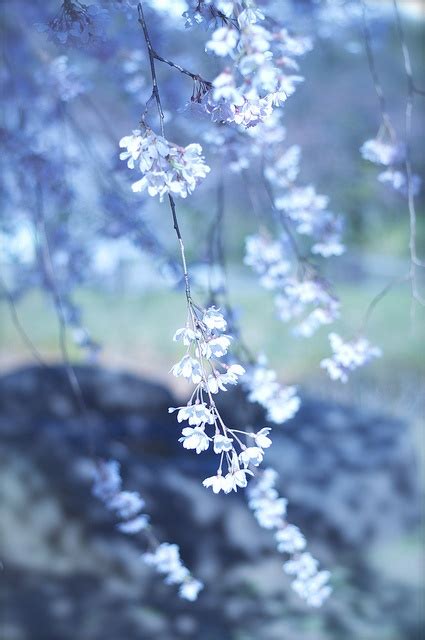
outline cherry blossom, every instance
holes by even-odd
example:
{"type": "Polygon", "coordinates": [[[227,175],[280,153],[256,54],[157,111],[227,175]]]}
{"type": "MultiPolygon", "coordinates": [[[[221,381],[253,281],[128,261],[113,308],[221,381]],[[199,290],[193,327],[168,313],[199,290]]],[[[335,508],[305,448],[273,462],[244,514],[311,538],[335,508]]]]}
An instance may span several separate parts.
{"type": "Polygon", "coordinates": [[[133,131],[131,135],[123,137],[120,141],[120,147],[126,149],[120,155],[120,160],[127,160],[127,166],[132,169],[138,168],[143,175],[141,179],[132,184],[132,191],[141,192],[147,189],[149,195],[153,197],[159,195],[161,202],[167,193],[184,198],[193,191],[202,179],[209,173],[210,169],[205,163],[202,153],[202,147],[198,144],[191,144],[185,147],[180,147],[168,141],[162,136],[157,135],[147,127],[143,130],[139,129],[133,131]]]}
{"type": "Polygon", "coordinates": [[[339,380],[345,384],[348,380],[348,373],[362,366],[371,360],[382,355],[381,350],[377,347],[372,346],[366,338],[361,337],[345,342],[337,333],[329,333],[329,339],[333,353],[332,357],[323,359],[319,365],[326,370],[332,380],[339,380]]]}
{"type": "Polygon", "coordinates": [[[284,572],[294,578],[291,587],[310,607],[321,607],[333,590],[327,583],[331,575],[329,571],[318,571],[318,562],[309,552],[305,551],[307,541],[297,526],[288,523],[286,518],[287,500],[279,496],[276,488],[277,474],[275,470],[267,468],[251,483],[247,491],[248,503],[261,527],[275,530],[275,536],[278,551],[289,556],[283,565],[284,572]]]}

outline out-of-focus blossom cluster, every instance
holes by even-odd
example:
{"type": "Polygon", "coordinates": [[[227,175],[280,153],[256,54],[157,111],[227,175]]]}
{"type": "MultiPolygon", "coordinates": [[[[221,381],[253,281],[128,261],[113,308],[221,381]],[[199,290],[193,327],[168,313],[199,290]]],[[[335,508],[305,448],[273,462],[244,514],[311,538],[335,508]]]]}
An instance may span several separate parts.
{"type": "Polygon", "coordinates": [[[45,32],[48,36],[48,40],[52,41],[59,45],[64,45],[77,48],[96,45],[106,39],[105,27],[109,16],[107,12],[96,4],[85,5],[77,0],[64,0],[59,13],[46,24],[39,23],[36,26],[39,32],[45,32]]]}
{"type": "Polygon", "coordinates": [[[298,185],[297,180],[300,169],[301,150],[298,145],[292,145],[282,153],[282,143],[285,133],[278,119],[267,123],[252,131],[252,135],[264,159],[264,174],[273,193],[274,206],[297,233],[312,240],[311,254],[324,257],[339,256],[345,251],[341,240],[342,228],[342,218],[328,209],[329,197],[317,193],[313,185],[298,185]]]}
{"type": "MultiPolygon", "coordinates": [[[[403,145],[392,140],[386,140],[381,135],[376,138],[368,140],[361,146],[360,151],[363,158],[375,164],[384,166],[385,170],[380,173],[377,178],[379,182],[390,185],[397,191],[405,195],[407,194],[407,180],[406,171],[404,166],[406,155],[406,151],[403,145]]],[[[419,193],[421,186],[421,181],[420,177],[416,175],[411,175],[411,188],[414,195],[419,193]]]]}
{"type": "Polygon", "coordinates": [[[188,194],[192,193],[201,180],[209,173],[210,169],[205,163],[202,153],[202,147],[198,144],[191,144],[185,147],[181,147],[170,142],[162,136],[155,134],[149,127],[142,130],[134,130],[132,135],[123,137],[120,141],[120,147],[126,149],[120,155],[120,160],[127,160],[127,166],[132,169],[138,168],[143,175],[141,179],[132,184],[132,189],[135,193],[147,190],[148,194],[153,197],[159,195],[161,202],[165,194],[169,194],[186,198],[188,194]]]}
{"type": "Polygon", "coordinates": [[[145,78],[143,73],[145,60],[144,52],[140,49],[135,49],[125,53],[125,58],[123,62],[122,67],[124,74],[124,89],[131,95],[139,96],[145,87],[146,85],[145,78]]]}
{"type": "Polygon", "coordinates": [[[120,522],[116,526],[123,534],[134,535],[148,529],[150,533],[149,540],[154,546],[154,550],[142,554],[142,558],[145,563],[155,568],[158,573],[165,575],[164,583],[179,585],[179,597],[192,601],[196,600],[203,584],[192,576],[181,560],[178,546],[174,544],[153,542],[154,538],[150,530],[149,517],[140,511],[145,508],[145,502],[138,492],[131,492],[122,490],[122,481],[119,462],[113,460],[99,460],[96,464],[93,471],[93,494],[102,501],[107,508],[115,513],[120,522]]]}
{"type": "Polygon", "coordinates": [[[287,500],[279,496],[275,486],[278,476],[275,470],[268,468],[259,474],[247,489],[248,503],[261,527],[275,531],[275,537],[278,551],[289,556],[283,565],[284,571],[293,578],[292,589],[311,607],[321,607],[333,590],[328,583],[330,576],[330,571],[318,570],[318,562],[310,553],[305,551],[306,545],[306,540],[299,528],[287,522],[286,516],[287,500]]]}
{"type": "Polygon", "coordinates": [[[272,113],[274,108],[283,104],[303,79],[298,73],[298,65],[294,58],[304,54],[312,48],[309,38],[296,38],[283,28],[267,28],[260,24],[265,17],[252,0],[248,4],[236,1],[225,2],[197,2],[186,14],[188,26],[204,23],[213,26],[212,34],[206,45],[206,50],[220,57],[229,57],[232,61],[213,81],[211,89],[197,99],[215,122],[233,122],[244,127],[251,127],[267,119],[272,113]]]}
{"type": "Polygon", "coordinates": [[[94,468],[93,494],[103,502],[108,509],[114,512],[120,521],[116,526],[121,532],[132,535],[140,532],[148,527],[149,519],[147,515],[140,512],[145,508],[145,503],[138,492],[122,491],[122,482],[119,463],[114,460],[106,461],[100,460],[94,468]]]}
{"type": "Polygon", "coordinates": [[[266,419],[277,424],[282,424],[292,418],[297,412],[300,406],[300,400],[295,386],[284,386],[278,382],[276,372],[268,367],[266,357],[260,356],[256,364],[248,367],[245,375],[242,380],[242,385],[248,392],[248,400],[260,404],[266,411],[266,419]]]}
{"type": "Polygon", "coordinates": [[[180,441],[185,449],[194,449],[198,455],[212,446],[219,459],[218,469],[215,475],[205,479],[203,483],[205,487],[211,487],[214,493],[228,493],[247,486],[247,475],[254,475],[250,467],[256,467],[263,461],[264,449],[272,445],[269,436],[270,428],[266,427],[255,433],[239,430],[226,426],[217,408],[214,396],[221,391],[226,391],[228,385],[235,385],[246,370],[239,364],[228,361],[227,355],[232,338],[224,333],[227,327],[227,322],[219,310],[214,307],[203,309],[189,302],[187,325],[175,333],[174,340],[181,341],[186,348],[186,353],[180,361],[172,367],[172,373],[178,377],[183,377],[194,384],[195,388],[186,406],[168,409],[172,412],[177,411],[177,422],[187,422],[188,426],[183,428],[180,441]]]}
{"type": "Polygon", "coordinates": [[[264,235],[258,234],[247,238],[246,245],[245,263],[253,268],[256,273],[260,275],[263,286],[275,292],[275,304],[279,317],[286,322],[296,319],[298,324],[294,330],[296,334],[305,337],[311,336],[321,325],[332,323],[339,314],[339,304],[337,300],[328,290],[328,285],[317,273],[306,268],[302,275],[295,273],[287,257],[291,253],[286,237],[282,242],[273,240],[264,235]]]}
{"type": "Polygon", "coordinates": [[[184,565],[180,557],[179,547],[175,544],[166,543],[162,543],[152,552],[148,552],[142,555],[143,560],[150,566],[154,567],[157,572],[165,576],[164,581],[167,584],[175,584],[179,585],[179,594],[181,598],[191,601],[197,600],[199,593],[203,588],[203,583],[192,576],[189,571],[184,565]]]}
{"type": "Polygon", "coordinates": [[[68,56],[61,55],[51,61],[48,68],[47,78],[43,72],[43,80],[50,84],[57,94],[61,101],[68,102],[87,91],[88,87],[87,83],[82,77],[76,65],[70,64],[68,56]]]}
{"type": "Polygon", "coordinates": [[[377,347],[372,346],[366,338],[361,337],[345,342],[337,333],[330,333],[329,336],[330,343],[333,353],[332,357],[321,360],[321,367],[325,369],[332,380],[339,380],[345,384],[348,380],[348,374],[352,371],[364,365],[373,359],[382,356],[381,350],[377,347]]]}
{"type": "Polygon", "coordinates": [[[275,224],[282,230],[276,238],[267,235],[263,232],[246,238],[245,262],[259,275],[263,286],[276,292],[275,303],[280,318],[284,321],[296,320],[295,334],[309,338],[321,325],[331,323],[339,316],[339,302],[332,293],[328,284],[320,274],[318,266],[311,261],[318,255],[325,258],[342,255],[344,248],[341,240],[342,228],[342,218],[328,210],[328,197],[317,193],[313,185],[301,186],[297,184],[301,152],[298,145],[293,145],[282,152],[282,143],[285,138],[285,130],[274,113],[269,121],[249,130],[252,141],[252,153],[262,159],[265,187],[271,200],[275,224]]]}

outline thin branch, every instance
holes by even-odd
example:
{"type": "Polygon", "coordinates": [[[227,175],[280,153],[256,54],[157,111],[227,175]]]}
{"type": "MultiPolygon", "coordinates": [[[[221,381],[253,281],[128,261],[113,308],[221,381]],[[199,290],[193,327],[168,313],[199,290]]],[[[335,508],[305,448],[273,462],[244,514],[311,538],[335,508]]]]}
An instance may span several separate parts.
{"type": "MultiPolygon", "coordinates": [[[[416,273],[416,267],[425,265],[417,256],[416,241],[417,230],[414,187],[411,154],[411,133],[414,95],[416,91],[413,79],[411,61],[397,4],[397,0],[393,0],[397,29],[402,51],[407,82],[407,93],[405,115],[405,159],[404,164],[406,175],[410,233],[409,238],[410,269],[408,279],[411,283],[412,299],[424,305],[425,302],[418,289],[416,273]]],[[[363,32],[369,67],[379,104],[383,123],[394,143],[396,139],[396,133],[387,111],[385,97],[376,67],[375,58],[372,47],[371,34],[367,20],[365,0],[359,0],[362,9],[363,23],[363,32]]],[[[382,296],[378,296],[377,302],[387,293],[387,286],[382,296]]]]}
{"type": "MultiPolygon", "coordinates": [[[[158,86],[155,63],[155,52],[153,48],[144,15],[141,2],[138,6],[138,21],[142,28],[148,52],[151,75],[152,83],[152,93],[142,116],[142,122],[144,125],[149,101],[154,98],[157,108],[161,135],[165,138],[164,121],[164,115],[158,86]]],[[[184,245],[177,216],[175,202],[172,196],[169,193],[168,198],[173,221],[173,226],[176,233],[179,244],[185,284],[186,299],[190,307],[192,306],[192,301],[188,271],[184,245]]]]}
{"type": "Polygon", "coordinates": [[[408,47],[406,41],[397,2],[397,0],[393,0],[393,4],[398,34],[402,51],[407,82],[407,92],[405,116],[405,165],[407,184],[407,194],[410,223],[410,230],[409,247],[411,262],[411,267],[410,272],[411,278],[412,294],[415,300],[424,305],[423,299],[418,290],[416,274],[416,267],[425,265],[418,259],[416,243],[417,229],[417,223],[411,153],[411,140],[414,93],[414,86],[411,61],[408,47]]]}
{"type": "Polygon", "coordinates": [[[2,277],[0,275],[0,281],[3,291],[4,297],[9,307],[10,312],[13,325],[35,359],[41,367],[48,368],[48,365],[44,361],[40,353],[26,332],[21,322],[13,296],[6,286],[6,285],[2,277]]]}
{"type": "Polygon", "coordinates": [[[410,272],[406,276],[398,277],[393,279],[372,299],[367,308],[362,322],[358,331],[359,335],[363,333],[370,318],[375,308],[378,304],[393,288],[395,286],[404,282],[409,281],[410,277],[410,272]]]}
{"type": "Polygon", "coordinates": [[[190,77],[193,81],[205,86],[205,88],[209,89],[213,86],[211,81],[206,80],[201,76],[190,71],[178,64],[160,55],[153,49],[153,55],[155,59],[164,63],[186,75],[190,77]]]}
{"type": "Polygon", "coordinates": [[[296,239],[290,226],[285,216],[282,211],[277,209],[274,203],[274,195],[271,187],[269,183],[264,174],[264,170],[262,168],[262,179],[266,193],[270,202],[270,205],[275,216],[280,222],[284,229],[290,243],[292,249],[297,259],[300,264],[306,263],[306,258],[302,255],[297,243],[296,239]]]}
{"type": "Polygon", "coordinates": [[[67,343],[67,323],[62,298],[56,283],[54,268],[44,213],[43,193],[40,184],[37,184],[35,189],[36,199],[36,229],[39,245],[39,256],[46,280],[46,283],[52,295],[53,302],[55,307],[59,326],[59,344],[63,362],[68,381],[74,396],[78,410],[87,427],[88,442],[91,455],[94,456],[94,444],[88,416],[88,412],[80,385],[75,371],[71,363],[67,343]]]}
{"type": "Polygon", "coordinates": [[[366,15],[366,6],[364,0],[359,0],[362,8],[362,22],[364,39],[368,63],[369,68],[375,90],[377,96],[383,122],[392,140],[395,141],[396,137],[395,131],[388,113],[385,97],[376,66],[375,59],[372,47],[372,38],[366,15]]]}

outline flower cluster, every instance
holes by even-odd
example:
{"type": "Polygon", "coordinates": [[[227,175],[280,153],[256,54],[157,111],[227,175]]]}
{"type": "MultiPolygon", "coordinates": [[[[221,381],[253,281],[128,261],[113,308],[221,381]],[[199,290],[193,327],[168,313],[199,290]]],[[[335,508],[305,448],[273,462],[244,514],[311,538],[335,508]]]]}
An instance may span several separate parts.
{"type": "Polygon", "coordinates": [[[341,219],[326,209],[329,201],[327,196],[317,194],[313,185],[303,187],[292,186],[285,194],[275,198],[274,204],[277,209],[283,212],[288,219],[293,222],[297,233],[310,236],[317,240],[311,249],[312,253],[322,255],[323,257],[338,256],[342,254],[344,249],[340,239],[342,224],[341,219]]]}
{"type": "Polygon", "coordinates": [[[103,502],[108,509],[114,512],[120,520],[117,527],[122,533],[133,535],[145,530],[149,529],[149,541],[155,547],[153,551],[142,554],[142,560],[150,566],[154,566],[158,573],[165,574],[165,584],[178,584],[180,597],[192,601],[196,600],[203,584],[192,576],[181,560],[178,546],[174,544],[156,542],[149,525],[149,517],[140,511],[145,508],[145,503],[138,492],[123,491],[119,463],[114,460],[99,460],[96,465],[93,474],[94,481],[93,486],[93,494],[103,502]]]}
{"type": "Polygon", "coordinates": [[[286,322],[294,319],[298,319],[298,324],[294,331],[298,335],[305,337],[311,336],[321,325],[332,323],[339,315],[339,301],[329,292],[327,284],[314,270],[306,265],[304,269],[294,270],[287,257],[290,251],[289,245],[286,237],[282,239],[275,241],[264,235],[258,234],[247,238],[244,262],[251,267],[260,276],[263,286],[276,292],[275,303],[279,317],[286,322]]]}
{"type": "Polygon", "coordinates": [[[365,142],[360,149],[360,151],[364,159],[376,164],[381,164],[385,166],[390,166],[403,159],[404,155],[403,149],[398,145],[375,138],[376,139],[371,139],[365,142]]]}
{"type": "Polygon", "coordinates": [[[186,348],[186,353],[180,361],[172,367],[172,373],[176,376],[185,378],[194,384],[195,388],[187,404],[181,407],[169,407],[169,412],[177,411],[177,421],[189,423],[182,431],[182,436],[179,440],[185,449],[194,449],[198,455],[212,446],[215,454],[219,455],[219,463],[216,475],[206,478],[203,483],[205,487],[211,487],[214,493],[222,492],[227,493],[247,486],[247,475],[254,475],[249,466],[257,467],[262,461],[264,456],[264,449],[272,445],[269,436],[270,428],[266,427],[255,433],[243,431],[226,426],[216,406],[214,396],[221,391],[226,391],[227,385],[236,385],[245,371],[241,364],[225,362],[232,337],[225,334],[227,323],[220,311],[214,307],[202,309],[190,302],[188,310],[188,320],[186,326],[175,333],[174,340],[181,341],[186,348]],[[246,439],[244,443],[240,436],[246,439]]]}
{"type": "Polygon", "coordinates": [[[120,531],[127,534],[135,534],[147,528],[149,521],[148,516],[140,512],[145,507],[145,503],[138,492],[121,491],[122,482],[119,463],[115,460],[105,461],[102,460],[97,463],[94,470],[93,494],[103,502],[108,509],[115,512],[120,521],[117,526],[120,531]]]}
{"type": "Polygon", "coordinates": [[[265,17],[252,0],[248,5],[236,0],[223,2],[197,2],[195,7],[186,14],[188,26],[203,23],[215,26],[212,35],[206,45],[206,51],[221,57],[229,56],[232,60],[232,66],[226,68],[214,79],[212,89],[208,92],[206,100],[200,99],[206,111],[210,114],[213,121],[224,122],[234,122],[245,127],[251,127],[265,120],[272,114],[274,107],[279,106],[295,91],[296,85],[304,79],[296,73],[299,67],[294,59],[310,50],[312,44],[308,38],[296,38],[290,35],[286,29],[271,29],[260,26],[265,17]]]}
{"type": "Polygon", "coordinates": [[[266,411],[266,419],[277,424],[282,424],[294,417],[300,406],[300,399],[297,394],[297,389],[293,386],[283,386],[277,380],[276,372],[267,367],[267,361],[264,356],[260,356],[256,364],[248,368],[246,373],[242,381],[243,386],[248,392],[248,400],[251,402],[258,402],[266,411]]]}
{"type": "Polygon", "coordinates": [[[105,28],[108,17],[108,13],[103,9],[95,5],[86,5],[76,0],[64,0],[60,11],[58,15],[46,24],[36,24],[37,30],[48,34],[48,39],[59,45],[65,45],[78,48],[90,45],[95,45],[105,40],[105,28]]]}
{"type": "Polygon", "coordinates": [[[346,342],[336,333],[330,333],[329,336],[330,343],[333,353],[332,357],[321,360],[321,367],[325,369],[332,380],[339,380],[345,384],[348,380],[348,373],[367,363],[371,360],[382,355],[381,350],[377,347],[373,347],[366,338],[362,337],[346,342]]]}
{"type": "MultiPolygon", "coordinates": [[[[396,191],[407,194],[407,177],[404,165],[406,151],[403,145],[391,140],[387,141],[378,135],[378,137],[367,141],[361,146],[360,151],[363,158],[375,164],[384,166],[387,168],[378,175],[378,181],[382,183],[391,185],[396,191]]],[[[411,179],[414,196],[420,191],[421,184],[421,180],[418,175],[413,175],[411,179]]]]}
{"type": "Polygon", "coordinates": [[[299,145],[292,145],[282,153],[282,143],[285,133],[277,119],[266,123],[252,131],[251,135],[258,149],[257,153],[261,153],[265,161],[264,175],[273,194],[274,205],[279,214],[294,231],[303,236],[311,238],[312,243],[311,250],[312,255],[319,255],[326,258],[341,255],[344,251],[344,247],[341,241],[342,227],[342,218],[328,209],[329,197],[317,193],[313,185],[298,185],[297,180],[300,168],[301,151],[299,145]]]}
{"type": "Polygon", "coordinates": [[[142,558],[146,564],[155,568],[158,573],[165,575],[164,582],[167,584],[175,584],[179,585],[179,595],[184,599],[191,601],[195,601],[198,597],[199,592],[203,589],[203,583],[191,576],[189,571],[184,565],[180,557],[179,548],[176,544],[162,543],[152,552],[143,553],[142,558]]]}
{"type": "MultiPolygon", "coordinates": [[[[77,69],[74,65],[69,64],[68,56],[62,55],[52,60],[49,65],[47,79],[57,93],[61,101],[68,102],[87,91],[87,85],[82,79],[77,69]]],[[[46,81],[46,74],[43,72],[43,81],[46,81]]]]}
{"type": "Polygon", "coordinates": [[[330,571],[318,571],[318,562],[310,553],[305,551],[306,541],[299,528],[287,522],[286,517],[287,500],[279,496],[275,486],[278,475],[274,469],[266,468],[248,488],[248,503],[261,527],[271,530],[275,530],[275,536],[278,551],[289,556],[283,565],[284,572],[293,577],[292,588],[311,607],[320,607],[332,592],[332,588],[327,584],[330,576],[330,571]]]}
{"type": "Polygon", "coordinates": [[[126,149],[120,155],[120,160],[126,160],[128,168],[133,169],[137,166],[143,175],[141,179],[132,184],[132,191],[141,192],[147,189],[149,195],[153,197],[159,195],[161,202],[165,194],[177,195],[185,199],[209,172],[210,168],[205,164],[201,146],[197,144],[191,144],[185,147],[181,147],[170,142],[163,137],[155,134],[152,130],[147,127],[143,130],[134,130],[132,135],[123,137],[120,141],[120,147],[126,149]]]}
{"type": "Polygon", "coordinates": [[[124,88],[129,94],[139,96],[145,87],[145,78],[142,71],[145,58],[144,53],[141,49],[136,49],[126,53],[122,66],[123,71],[125,75],[124,80],[124,88]]]}

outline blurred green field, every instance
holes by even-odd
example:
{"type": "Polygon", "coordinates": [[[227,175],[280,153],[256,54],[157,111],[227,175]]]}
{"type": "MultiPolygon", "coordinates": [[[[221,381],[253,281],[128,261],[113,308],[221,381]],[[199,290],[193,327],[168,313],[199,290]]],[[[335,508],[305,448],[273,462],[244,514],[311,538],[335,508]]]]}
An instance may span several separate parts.
{"type": "MultiPolygon", "coordinates": [[[[82,306],[86,325],[93,335],[104,347],[101,359],[102,364],[120,365],[144,374],[168,378],[168,370],[182,350],[171,339],[175,330],[185,322],[184,296],[180,292],[162,288],[139,293],[85,290],[78,293],[78,301],[82,306]]],[[[285,382],[306,383],[320,377],[327,378],[318,366],[319,361],[329,353],[328,328],[324,327],[311,339],[296,338],[291,334],[290,327],[279,320],[274,311],[272,297],[268,292],[259,288],[255,280],[239,274],[230,278],[230,294],[238,313],[244,339],[254,353],[262,350],[285,382]]],[[[385,357],[372,363],[355,374],[352,378],[370,378],[390,384],[392,380],[404,377],[422,377],[425,373],[425,313],[423,308],[412,303],[408,284],[396,285],[378,304],[368,323],[366,331],[368,338],[383,349],[385,357]]],[[[40,295],[34,293],[25,298],[18,306],[20,320],[31,339],[47,360],[59,358],[57,321],[51,303],[40,295]]],[[[342,303],[342,319],[331,328],[345,336],[353,336],[362,323],[367,307],[373,298],[383,287],[384,281],[377,280],[364,283],[345,283],[338,288],[342,303]]],[[[28,360],[32,357],[12,323],[10,311],[3,302],[1,307],[0,362],[3,369],[16,362],[28,360]]],[[[81,353],[70,343],[70,352],[76,361],[81,360],[81,353]]]]}

